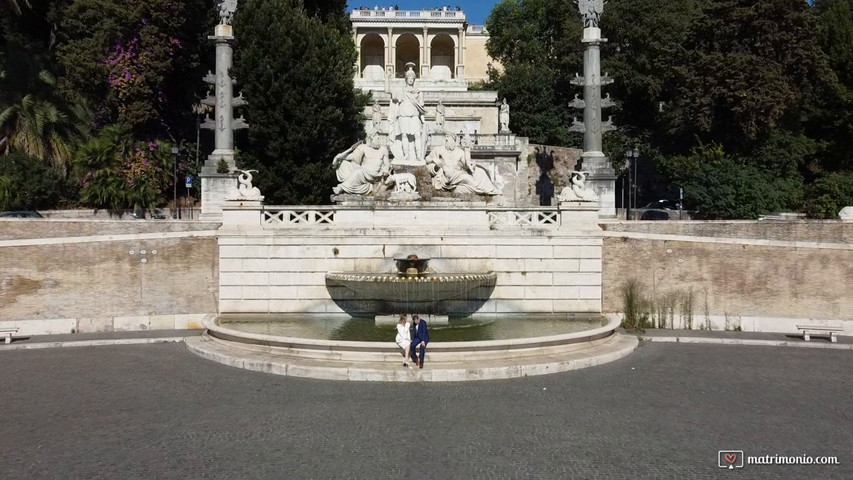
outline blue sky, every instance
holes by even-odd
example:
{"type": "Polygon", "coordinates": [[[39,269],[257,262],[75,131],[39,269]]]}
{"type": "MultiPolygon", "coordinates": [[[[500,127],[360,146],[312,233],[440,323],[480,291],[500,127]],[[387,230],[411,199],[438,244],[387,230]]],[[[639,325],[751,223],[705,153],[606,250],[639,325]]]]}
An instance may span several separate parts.
{"type": "Polygon", "coordinates": [[[494,6],[500,0],[407,0],[386,0],[382,1],[374,0],[370,1],[366,0],[349,0],[348,5],[350,10],[363,6],[367,6],[372,9],[375,6],[398,6],[402,10],[422,10],[425,8],[447,5],[455,9],[456,6],[460,6],[465,13],[469,24],[483,24],[486,18],[494,6]]]}

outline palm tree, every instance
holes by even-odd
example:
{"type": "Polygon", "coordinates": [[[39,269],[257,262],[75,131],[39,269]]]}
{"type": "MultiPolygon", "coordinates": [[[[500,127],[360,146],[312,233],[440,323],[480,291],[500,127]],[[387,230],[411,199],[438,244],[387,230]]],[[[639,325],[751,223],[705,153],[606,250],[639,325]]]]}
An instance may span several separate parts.
{"type": "Polygon", "coordinates": [[[11,196],[11,187],[12,189],[11,181],[8,177],[0,175],[0,210],[5,210],[7,206],[6,205],[8,200],[11,196]]]}
{"type": "MultiPolygon", "coordinates": [[[[21,14],[21,4],[16,0],[4,0],[4,4],[11,10],[15,13],[19,15],[21,14]]],[[[29,0],[22,0],[23,4],[29,8],[33,8],[29,0]]]]}
{"type": "MultiPolygon", "coordinates": [[[[87,121],[87,112],[81,106],[68,105],[55,91],[56,79],[48,71],[41,69],[25,88],[6,86],[0,97],[0,153],[7,154],[13,151],[18,151],[51,164],[55,171],[64,177],[75,146],[86,137],[87,121]]],[[[2,73],[0,79],[21,80],[20,76],[2,73]]]]}

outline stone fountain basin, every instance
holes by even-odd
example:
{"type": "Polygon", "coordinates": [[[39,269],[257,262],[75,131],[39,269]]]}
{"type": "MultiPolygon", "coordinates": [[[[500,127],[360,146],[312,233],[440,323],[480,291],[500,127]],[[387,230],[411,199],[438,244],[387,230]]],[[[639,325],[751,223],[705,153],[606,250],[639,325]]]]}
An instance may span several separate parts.
{"type": "Polygon", "coordinates": [[[494,290],[498,274],[493,272],[469,274],[461,273],[430,273],[425,275],[409,276],[403,274],[387,273],[370,274],[329,272],[325,275],[327,289],[333,301],[346,313],[355,317],[372,317],[376,315],[390,315],[402,313],[414,313],[447,315],[453,317],[465,317],[477,312],[489,298],[494,290]]]}
{"type": "MultiPolygon", "coordinates": [[[[375,342],[328,340],[279,336],[245,332],[220,325],[217,316],[209,315],[202,320],[209,336],[218,339],[243,345],[245,348],[262,347],[267,353],[293,355],[305,358],[344,360],[363,362],[387,362],[400,357],[400,351],[391,338],[386,342],[375,342]]],[[[534,352],[540,353],[552,350],[562,350],[575,344],[580,347],[607,340],[620,325],[620,318],[605,318],[601,327],[565,334],[511,339],[458,342],[431,342],[428,351],[431,361],[448,361],[471,360],[479,358],[493,358],[497,351],[503,356],[526,356],[534,352]]]]}

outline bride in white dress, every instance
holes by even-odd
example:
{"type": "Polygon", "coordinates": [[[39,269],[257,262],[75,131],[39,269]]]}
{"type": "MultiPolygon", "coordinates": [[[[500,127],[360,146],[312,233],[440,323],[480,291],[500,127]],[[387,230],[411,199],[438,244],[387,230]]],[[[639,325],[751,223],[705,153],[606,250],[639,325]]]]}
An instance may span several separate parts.
{"type": "Polygon", "coordinates": [[[404,352],[404,367],[411,368],[409,362],[411,343],[411,330],[410,332],[411,322],[406,314],[401,314],[397,324],[397,334],[395,339],[396,343],[404,352]]]}

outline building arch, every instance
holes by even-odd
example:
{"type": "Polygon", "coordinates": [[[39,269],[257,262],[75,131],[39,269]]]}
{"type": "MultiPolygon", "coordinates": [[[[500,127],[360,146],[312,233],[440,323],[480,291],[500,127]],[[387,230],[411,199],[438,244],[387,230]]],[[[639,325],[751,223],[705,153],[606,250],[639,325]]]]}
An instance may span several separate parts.
{"type": "Polygon", "coordinates": [[[362,78],[374,80],[380,80],[384,78],[385,62],[385,43],[383,37],[375,33],[369,33],[362,38],[360,46],[361,56],[361,66],[360,70],[362,78]]]}
{"type": "Polygon", "coordinates": [[[405,73],[405,65],[410,62],[415,65],[414,70],[416,73],[420,71],[420,66],[421,46],[418,39],[415,35],[408,33],[400,35],[397,39],[395,44],[396,48],[396,56],[395,69],[397,78],[402,78],[405,73]]]}
{"type": "Polygon", "coordinates": [[[455,44],[453,39],[450,35],[444,34],[438,34],[432,40],[430,44],[430,77],[434,79],[447,80],[454,78],[455,52],[455,44]]]}

